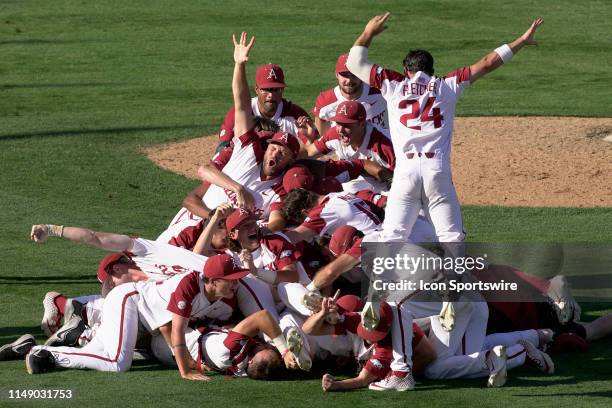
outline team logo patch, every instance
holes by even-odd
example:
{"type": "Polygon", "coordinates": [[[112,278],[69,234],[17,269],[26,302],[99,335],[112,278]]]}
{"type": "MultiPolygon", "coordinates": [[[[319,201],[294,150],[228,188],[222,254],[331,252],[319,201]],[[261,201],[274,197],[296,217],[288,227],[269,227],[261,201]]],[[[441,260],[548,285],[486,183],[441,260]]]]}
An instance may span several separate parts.
{"type": "Polygon", "coordinates": [[[179,310],[183,310],[187,307],[186,302],[181,300],[177,304],[177,306],[179,310]]]}
{"type": "Polygon", "coordinates": [[[288,133],[283,133],[280,137],[280,141],[281,141],[286,144],[288,144],[288,133]]]}
{"type": "Polygon", "coordinates": [[[276,74],[274,70],[274,69],[271,68],[268,74],[267,79],[275,79],[276,81],[277,77],[276,74]]]}
{"type": "Polygon", "coordinates": [[[346,105],[343,105],[340,109],[340,111],[339,112],[344,115],[347,115],[347,112],[346,105]]]}
{"type": "Polygon", "coordinates": [[[371,359],[370,361],[371,363],[376,369],[381,370],[383,368],[383,364],[377,359],[371,359]]]}
{"type": "Polygon", "coordinates": [[[236,260],[238,259],[232,257],[233,264],[235,269],[242,269],[243,267],[239,260],[236,260]]]}
{"type": "Polygon", "coordinates": [[[289,257],[291,256],[293,252],[290,250],[285,250],[281,252],[280,257],[280,258],[289,257]]]}

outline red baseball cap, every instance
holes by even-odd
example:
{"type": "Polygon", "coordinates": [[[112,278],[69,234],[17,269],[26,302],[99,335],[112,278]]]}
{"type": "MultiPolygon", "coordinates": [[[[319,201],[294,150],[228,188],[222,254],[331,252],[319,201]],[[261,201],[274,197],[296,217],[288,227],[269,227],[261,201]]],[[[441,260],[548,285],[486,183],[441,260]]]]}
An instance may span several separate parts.
{"type": "Polygon", "coordinates": [[[390,305],[383,301],[380,305],[379,315],[380,317],[379,322],[376,328],[372,330],[369,330],[363,327],[362,323],[360,322],[357,328],[357,334],[362,338],[366,340],[371,343],[374,343],[379,341],[386,337],[390,330],[392,325],[393,313],[390,305]]]}
{"type": "Polygon", "coordinates": [[[347,101],[344,101],[339,104],[336,109],[335,116],[329,119],[331,121],[341,123],[354,123],[361,122],[366,120],[366,111],[363,105],[356,101],[351,100],[347,101]]]}
{"type": "Polygon", "coordinates": [[[357,229],[349,225],[343,225],[335,231],[332,235],[330,239],[329,245],[329,249],[333,255],[337,257],[343,254],[353,245],[354,239],[357,234],[357,229]]]}
{"type": "Polygon", "coordinates": [[[584,339],[578,335],[574,333],[563,333],[558,335],[552,343],[549,349],[551,353],[583,352],[586,352],[588,349],[588,342],[584,339]]]}
{"type": "Polygon", "coordinates": [[[225,224],[226,222],[226,227],[228,232],[233,230],[239,226],[243,222],[253,217],[253,213],[250,211],[242,208],[238,208],[231,213],[227,218],[225,224]]]}
{"type": "Polygon", "coordinates": [[[339,192],[343,191],[342,184],[338,181],[336,177],[330,176],[326,176],[321,181],[316,183],[313,187],[313,191],[318,194],[325,195],[334,192],[339,192]]]}
{"type": "Polygon", "coordinates": [[[346,312],[358,312],[362,309],[364,304],[362,300],[358,296],[354,295],[345,295],[336,300],[336,304],[338,307],[338,311],[341,315],[346,312]]]}
{"type": "Polygon", "coordinates": [[[282,145],[288,148],[293,154],[294,158],[298,157],[300,150],[300,144],[297,138],[291,134],[283,131],[279,131],[273,135],[271,139],[268,140],[268,144],[273,143],[282,145]]]}
{"type": "Polygon", "coordinates": [[[313,186],[314,182],[314,177],[310,171],[306,166],[300,165],[296,165],[287,170],[283,178],[283,186],[284,190],[288,193],[293,190],[298,188],[302,188],[307,190],[311,190],[313,186]]]}
{"type": "Polygon", "coordinates": [[[256,85],[260,88],[284,88],[286,87],[283,70],[278,65],[274,64],[267,64],[261,66],[257,68],[256,73],[256,85]]]}
{"type": "Polygon", "coordinates": [[[335,70],[336,74],[338,74],[344,72],[350,72],[346,65],[348,57],[348,54],[343,54],[338,57],[335,70]]]}
{"type": "Polygon", "coordinates": [[[111,268],[117,263],[121,262],[125,262],[128,258],[125,254],[120,252],[121,253],[113,253],[103,258],[98,267],[97,272],[97,277],[100,283],[104,283],[110,273],[111,268]]]}
{"type": "Polygon", "coordinates": [[[227,254],[218,254],[220,255],[215,255],[207,259],[203,269],[204,275],[206,278],[213,279],[218,279],[235,280],[243,278],[251,272],[249,270],[242,267],[237,260],[227,254]]]}

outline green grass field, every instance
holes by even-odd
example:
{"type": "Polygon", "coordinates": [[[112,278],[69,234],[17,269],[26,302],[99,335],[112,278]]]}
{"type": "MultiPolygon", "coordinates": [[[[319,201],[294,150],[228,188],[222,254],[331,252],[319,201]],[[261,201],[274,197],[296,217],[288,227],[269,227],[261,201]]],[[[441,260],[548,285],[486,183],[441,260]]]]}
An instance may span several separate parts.
{"type": "MultiPolygon", "coordinates": [[[[429,48],[436,58],[437,72],[442,73],[474,62],[490,50],[521,35],[536,15],[546,20],[538,35],[540,47],[524,50],[512,62],[466,91],[458,107],[459,116],[494,115],[611,116],[610,99],[612,52],[609,22],[612,6],[608,1],[503,1],[353,2],[348,5],[318,1],[301,4],[277,1],[259,2],[133,1],[129,2],[41,1],[0,1],[0,245],[3,260],[0,275],[0,344],[29,331],[43,340],[39,325],[42,297],[48,290],[59,290],[71,296],[92,293],[99,289],[93,274],[103,252],[57,240],[39,246],[27,241],[32,223],[66,224],[153,238],[165,228],[194,182],[157,168],[141,154],[142,147],[216,132],[231,102],[232,34],[245,30],[258,37],[248,70],[251,83],[256,65],[273,61],[283,66],[288,84],[285,96],[310,110],[318,93],[334,84],[333,68],[337,55],[346,51],[371,15],[391,10],[390,29],[373,42],[371,58],[396,70],[409,47],[429,48]]],[[[120,403],[172,406],[192,404],[212,405],[349,406],[513,406],[608,406],[612,392],[612,339],[593,344],[588,354],[558,357],[556,374],[547,378],[522,369],[512,373],[505,389],[483,390],[484,380],[444,382],[421,381],[416,392],[375,394],[365,391],[326,395],[321,392],[318,377],[303,381],[287,380],[271,384],[217,377],[209,384],[182,381],[176,371],[141,364],[121,375],[76,370],[29,377],[22,362],[0,363],[0,407],[9,404],[8,389],[74,389],[72,404],[108,406],[120,403]]],[[[583,241],[612,242],[612,209],[563,209],[466,207],[463,214],[472,241],[583,241]]],[[[611,305],[585,303],[586,320],[612,311],[611,305]]],[[[58,401],[31,401],[20,406],[63,403],[58,401]]]]}

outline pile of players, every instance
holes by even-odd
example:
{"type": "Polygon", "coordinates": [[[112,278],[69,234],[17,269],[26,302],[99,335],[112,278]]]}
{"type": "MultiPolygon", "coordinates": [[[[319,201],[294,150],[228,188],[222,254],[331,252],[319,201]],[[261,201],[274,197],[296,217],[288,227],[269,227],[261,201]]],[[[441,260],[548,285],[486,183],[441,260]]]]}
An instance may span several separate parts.
{"type": "Polygon", "coordinates": [[[609,317],[587,324],[577,323],[580,313],[562,276],[546,281],[507,267],[488,265],[489,272],[508,273],[542,295],[541,303],[425,302],[410,296],[392,301],[379,298],[359,298],[364,273],[361,269],[362,242],[439,242],[444,252],[465,239],[460,208],[450,175],[450,145],[455,105],[464,87],[507,62],[524,46],[535,44],[534,35],[542,20],[538,19],[517,39],[496,49],[476,63],[441,77],[434,76],[433,57],[425,50],[411,50],[405,58],[401,74],[368,62],[368,48],[373,38],[384,30],[389,13],[371,19],[349,52],[339,57],[335,68],[338,85],[321,93],[316,99],[313,122],[306,111],[282,97],[286,85],[283,70],[273,63],[258,67],[255,77],[256,97],[251,98],[245,68],[255,41],[244,33],[234,41],[233,105],[222,124],[216,156],[197,170],[203,183],[185,197],[182,208],[155,241],[75,227],[47,224],[33,225],[31,238],[38,243],[54,236],[112,251],[98,266],[101,294],[71,298],[54,291],[45,295],[42,328],[49,339],[41,346],[28,334],[0,348],[0,360],[25,358],[28,373],[35,374],[66,367],[121,372],[129,369],[134,358],[153,357],[177,369],[185,380],[211,380],[204,372],[212,371],[267,380],[280,378],[285,370],[333,369],[345,364],[358,366],[357,377],[338,380],[328,373],[322,376],[323,391],[363,388],[404,391],[414,388],[414,375],[438,379],[486,377],[489,387],[504,385],[508,369],[526,364],[551,375],[555,364],[544,350],[585,349],[587,342],[609,334],[609,317]]]}

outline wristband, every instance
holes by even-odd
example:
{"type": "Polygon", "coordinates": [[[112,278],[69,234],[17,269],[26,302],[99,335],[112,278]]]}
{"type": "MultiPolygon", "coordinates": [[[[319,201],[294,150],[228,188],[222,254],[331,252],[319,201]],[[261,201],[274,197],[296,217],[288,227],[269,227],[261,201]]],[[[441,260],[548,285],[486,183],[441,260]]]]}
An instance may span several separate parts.
{"type": "Polygon", "coordinates": [[[63,225],[57,226],[59,225],[47,224],[47,228],[48,236],[61,237],[63,237],[63,233],[64,227],[63,225]]]}
{"type": "Polygon", "coordinates": [[[289,351],[288,348],[286,341],[282,334],[271,340],[272,345],[278,350],[282,357],[284,357],[287,352],[289,351]]]}
{"type": "Polygon", "coordinates": [[[178,348],[186,348],[186,344],[184,343],[179,343],[181,344],[172,345],[172,347],[173,349],[178,348]]]}
{"type": "Polygon", "coordinates": [[[263,268],[257,268],[257,276],[266,283],[273,284],[276,282],[277,275],[276,271],[263,268]]]}
{"type": "Polygon", "coordinates": [[[510,61],[514,55],[511,49],[508,45],[509,44],[503,44],[503,45],[495,49],[494,52],[497,53],[502,60],[504,64],[510,61]]]}

